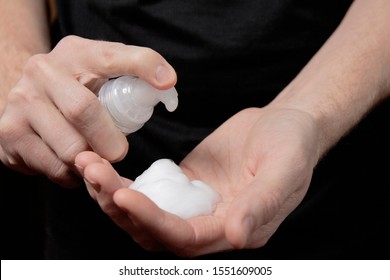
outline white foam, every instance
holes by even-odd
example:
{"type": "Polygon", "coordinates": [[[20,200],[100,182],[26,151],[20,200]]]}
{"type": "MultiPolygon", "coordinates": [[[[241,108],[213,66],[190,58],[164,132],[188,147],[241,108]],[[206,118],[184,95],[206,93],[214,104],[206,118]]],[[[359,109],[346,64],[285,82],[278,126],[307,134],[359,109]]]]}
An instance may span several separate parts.
{"type": "Polygon", "coordinates": [[[220,200],[220,195],[211,187],[199,180],[190,181],[178,165],[169,159],[161,159],[156,161],[146,170],[139,176],[135,180],[128,188],[141,192],[148,197],[162,209],[185,219],[196,216],[212,214],[216,205],[220,200]]]}

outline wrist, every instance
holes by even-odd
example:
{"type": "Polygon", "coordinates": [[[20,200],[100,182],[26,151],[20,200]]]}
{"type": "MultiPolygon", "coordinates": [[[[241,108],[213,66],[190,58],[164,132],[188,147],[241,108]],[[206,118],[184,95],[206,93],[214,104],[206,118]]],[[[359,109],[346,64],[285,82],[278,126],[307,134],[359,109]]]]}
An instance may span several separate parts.
{"type": "Polygon", "coordinates": [[[307,119],[310,119],[316,129],[317,137],[317,156],[320,160],[326,153],[340,138],[342,134],[341,131],[341,126],[337,127],[335,122],[338,117],[337,114],[333,114],[330,112],[340,112],[336,104],[329,104],[325,105],[320,103],[312,103],[312,100],[305,98],[303,92],[290,92],[290,88],[286,88],[270,105],[276,108],[282,108],[285,110],[293,110],[303,115],[306,115],[307,119]]]}
{"type": "Polygon", "coordinates": [[[375,81],[364,80],[363,76],[355,76],[356,80],[350,83],[344,83],[341,76],[334,79],[320,75],[313,74],[313,76],[305,77],[299,77],[283,90],[271,104],[274,106],[296,110],[308,114],[318,129],[318,152],[319,158],[322,158],[342,137],[350,132],[362,118],[378,104],[382,98],[381,89],[375,81]]]}

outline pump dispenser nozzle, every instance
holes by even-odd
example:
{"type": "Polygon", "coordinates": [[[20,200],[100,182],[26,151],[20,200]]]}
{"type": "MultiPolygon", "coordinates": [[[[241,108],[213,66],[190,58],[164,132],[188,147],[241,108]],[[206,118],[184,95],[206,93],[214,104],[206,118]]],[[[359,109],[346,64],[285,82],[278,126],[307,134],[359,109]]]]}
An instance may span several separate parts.
{"type": "Polygon", "coordinates": [[[167,110],[171,112],[177,108],[178,104],[178,95],[176,89],[173,87],[167,90],[158,90],[143,80],[139,78],[131,76],[124,76],[110,80],[103,85],[98,94],[98,98],[106,109],[110,114],[117,127],[126,135],[134,132],[141,128],[150,118],[152,116],[154,108],[160,101],[164,104],[167,110]]]}

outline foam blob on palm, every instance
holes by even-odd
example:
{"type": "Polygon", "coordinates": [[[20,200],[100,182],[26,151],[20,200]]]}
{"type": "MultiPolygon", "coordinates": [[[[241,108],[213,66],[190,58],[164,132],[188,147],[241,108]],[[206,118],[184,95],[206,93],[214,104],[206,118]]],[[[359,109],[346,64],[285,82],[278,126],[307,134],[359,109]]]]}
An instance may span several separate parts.
{"type": "Polygon", "coordinates": [[[185,219],[196,216],[212,214],[216,205],[220,200],[220,195],[211,187],[199,180],[190,181],[188,177],[183,172],[179,166],[169,159],[161,159],[156,161],[146,170],[139,176],[135,180],[129,187],[129,188],[140,192],[144,194],[155,203],[159,207],[164,210],[185,219]]]}

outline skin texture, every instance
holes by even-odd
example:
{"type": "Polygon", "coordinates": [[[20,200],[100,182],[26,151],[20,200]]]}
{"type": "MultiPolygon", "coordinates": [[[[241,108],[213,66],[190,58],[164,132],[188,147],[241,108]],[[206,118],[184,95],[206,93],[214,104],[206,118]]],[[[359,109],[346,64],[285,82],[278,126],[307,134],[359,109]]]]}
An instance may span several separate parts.
{"type": "Polygon", "coordinates": [[[10,90],[15,84],[19,78],[22,71],[23,67],[30,56],[36,53],[47,52],[50,50],[48,23],[44,1],[34,1],[18,0],[14,1],[10,0],[6,0],[1,2],[0,17],[0,57],[2,62],[0,65],[0,112],[2,112],[5,105],[7,96],[10,90]],[[18,20],[22,18],[25,20],[18,20]]]}
{"type": "MultiPolygon", "coordinates": [[[[246,109],[233,116],[197,146],[180,164],[189,179],[199,179],[216,188],[222,196],[222,202],[218,205],[214,215],[183,220],[161,210],[143,195],[126,188],[131,181],[120,176],[109,163],[122,159],[129,146],[123,135],[116,130],[108,115],[99,104],[93,92],[108,78],[121,74],[138,75],[157,88],[167,89],[176,83],[176,72],[160,55],[149,49],[113,43],[87,40],[73,36],[65,38],[49,53],[36,55],[32,54],[47,51],[46,44],[22,51],[32,55],[27,61],[22,71],[14,70],[12,77],[21,77],[15,87],[2,88],[0,130],[0,158],[5,165],[27,173],[43,173],[57,183],[70,187],[76,185],[75,173],[84,176],[90,194],[108,216],[142,246],[149,250],[170,250],[179,255],[187,257],[240,248],[257,248],[265,244],[281,223],[297,206],[306,194],[314,168],[320,159],[371,110],[390,94],[390,2],[386,0],[356,0],[337,30],[294,80],[267,107],[246,109]]],[[[3,30],[1,36],[15,40],[22,49],[26,44],[20,37],[3,30]]],[[[38,23],[36,27],[44,43],[44,30],[38,23]]],[[[16,66],[24,61],[8,58],[16,66]]],[[[11,7],[10,0],[1,6],[11,7]]],[[[29,1],[18,0],[18,4],[29,1]]]]}
{"type": "Polygon", "coordinates": [[[0,157],[5,165],[26,173],[43,173],[59,184],[71,187],[79,183],[73,167],[75,157],[80,151],[93,150],[112,162],[122,159],[127,152],[128,144],[124,135],[116,128],[108,114],[102,106],[94,93],[108,77],[123,75],[134,75],[140,77],[159,89],[166,89],[172,87],[176,82],[176,75],[173,69],[161,56],[151,49],[124,45],[119,43],[97,42],[72,36],[64,38],[49,54],[38,54],[29,58],[23,70],[22,77],[8,95],[7,104],[3,112],[0,123],[0,140],[1,144],[0,157]],[[75,60],[69,63],[69,56],[75,60]],[[36,152],[30,154],[31,149],[36,152]]]}
{"type": "Polygon", "coordinates": [[[281,222],[298,204],[306,192],[317,157],[314,148],[317,141],[316,129],[312,127],[313,123],[308,115],[300,116],[301,112],[293,112],[281,110],[271,111],[253,108],[241,112],[233,117],[207,138],[186,157],[180,165],[189,178],[201,178],[206,183],[214,187],[222,197],[222,202],[218,204],[216,210],[212,216],[197,217],[184,220],[159,209],[155,204],[144,196],[125,187],[132,181],[120,177],[106,160],[91,152],[85,152],[78,155],[76,162],[87,181],[87,186],[91,195],[110,216],[139,243],[145,248],[154,250],[166,248],[181,256],[191,256],[229,249],[247,247],[254,248],[265,244],[281,222]],[[237,152],[226,154],[225,149],[237,152]],[[252,233],[249,237],[242,229],[252,233]],[[226,143],[223,147],[219,144],[222,140],[226,143]],[[261,135],[264,139],[255,142],[261,135]],[[296,136],[291,138],[293,132],[296,136]],[[240,137],[247,134],[246,138],[240,137]]]}

